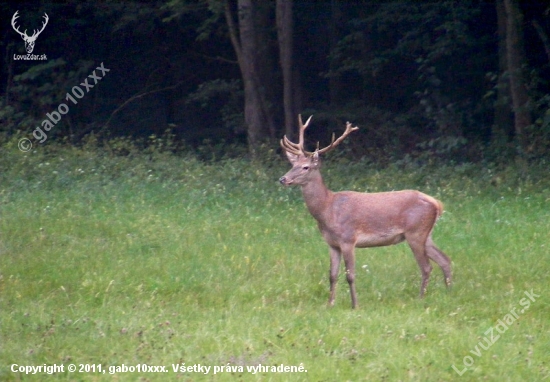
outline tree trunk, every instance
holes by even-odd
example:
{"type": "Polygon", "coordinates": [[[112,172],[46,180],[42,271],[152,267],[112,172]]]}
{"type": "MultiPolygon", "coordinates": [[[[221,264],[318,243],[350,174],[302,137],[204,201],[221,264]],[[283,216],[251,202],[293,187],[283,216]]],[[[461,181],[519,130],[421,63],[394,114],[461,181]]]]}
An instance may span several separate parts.
{"type": "Polygon", "coordinates": [[[278,97],[277,90],[273,83],[274,79],[273,74],[277,69],[276,53],[274,50],[275,42],[272,35],[273,11],[273,4],[268,0],[253,0],[254,6],[254,23],[255,49],[254,59],[256,67],[257,78],[257,87],[260,94],[264,116],[264,122],[270,139],[274,140],[277,135],[277,130],[274,118],[274,106],[278,97]]]}
{"type": "Polygon", "coordinates": [[[295,139],[295,129],[297,114],[298,114],[294,99],[293,59],[293,29],[292,10],[293,4],[292,0],[277,0],[276,9],[276,15],[277,31],[279,47],[280,62],[283,78],[283,99],[285,123],[285,135],[291,139],[295,139]]]}
{"type": "MultiPolygon", "coordinates": [[[[342,14],[341,5],[338,0],[331,0],[331,22],[329,28],[329,38],[330,52],[332,53],[336,48],[340,38],[340,27],[342,23],[342,14]]],[[[342,100],[342,94],[344,94],[341,79],[333,74],[329,78],[330,103],[332,106],[339,105],[342,100]]],[[[335,72],[339,64],[332,58],[329,63],[330,67],[330,72],[335,72]]]]}
{"type": "Polygon", "coordinates": [[[521,26],[522,16],[517,4],[516,0],[504,0],[507,20],[506,45],[507,53],[508,73],[510,82],[510,86],[514,115],[514,128],[519,160],[524,160],[527,147],[525,134],[525,130],[532,122],[530,112],[530,100],[527,91],[525,81],[522,75],[522,68],[526,62],[525,55],[523,48],[523,38],[521,26]]]}
{"type": "Polygon", "coordinates": [[[545,48],[545,50],[548,60],[549,65],[550,63],[550,40],[547,35],[543,28],[538,21],[534,20],[533,20],[532,24],[536,30],[545,48]]]}
{"type": "Polygon", "coordinates": [[[497,0],[496,4],[498,31],[498,63],[499,67],[497,87],[497,98],[494,109],[494,121],[492,129],[492,135],[491,140],[494,148],[500,150],[505,149],[513,132],[510,87],[507,72],[508,71],[506,41],[507,21],[503,0],[497,0]]]}
{"type": "Polygon", "coordinates": [[[257,147],[270,136],[274,139],[275,133],[274,122],[268,107],[268,103],[265,97],[265,92],[261,89],[269,84],[262,84],[259,68],[261,50],[258,46],[257,35],[257,27],[255,19],[255,9],[258,5],[254,0],[238,0],[237,4],[238,20],[238,28],[234,21],[229,0],[225,0],[225,15],[232,44],[236,53],[243,81],[244,93],[244,114],[247,131],[249,149],[253,155],[257,147]]]}

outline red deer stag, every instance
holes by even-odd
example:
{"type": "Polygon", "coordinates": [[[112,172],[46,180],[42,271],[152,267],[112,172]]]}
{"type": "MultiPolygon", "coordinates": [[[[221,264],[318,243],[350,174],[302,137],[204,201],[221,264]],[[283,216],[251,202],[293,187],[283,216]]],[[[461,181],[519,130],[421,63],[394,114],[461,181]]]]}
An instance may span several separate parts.
{"type": "Polygon", "coordinates": [[[350,289],[352,308],[357,308],[355,284],[355,248],[387,246],[407,241],[421,270],[422,278],[420,297],[424,296],[432,268],[429,259],[435,261],[442,269],[447,287],[451,285],[451,260],[435,246],[431,236],[435,223],[443,211],[443,203],[428,195],[414,190],[374,193],[363,193],[350,191],[334,192],[328,190],[323,181],[320,171],[320,155],[332,150],[346,138],[349,134],[358,129],[348,122],[344,133],[337,140],[333,135],[331,144],[324,148],[309,152],[304,149],[304,132],[309,124],[311,116],[304,125],[299,115],[299,143],[293,143],[285,136],[280,142],[293,168],[278,181],[285,186],[296,185],[301,186],[304,199],[310,213],[317,220],[319,229],[330,248],[330,295],[328,303],[331,307],[335,300],[335,292],[341,257],[345,260],[346,276],[350,289]]]}

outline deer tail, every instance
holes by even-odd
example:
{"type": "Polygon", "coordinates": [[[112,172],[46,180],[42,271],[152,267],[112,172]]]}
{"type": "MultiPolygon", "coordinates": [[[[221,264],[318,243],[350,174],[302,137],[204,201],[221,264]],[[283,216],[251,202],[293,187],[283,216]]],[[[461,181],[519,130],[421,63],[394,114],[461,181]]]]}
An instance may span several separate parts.
{"type": "Polygon", "coordinates": [[[443,203],[439,200],[428,195],[424,194],[424,196],[436,209],[436,220],[438,220],[441,215],[442,215],[444,211],[444,207],[443,203]]]}
{"type": "Polygon", "coordinates": [[[437,218],[438,218],[443,214],[444,210],[444,206],[442,202],[440,200],[436,199],[435,200],[437,203],[437,212],[438,210],[437,218]]]}

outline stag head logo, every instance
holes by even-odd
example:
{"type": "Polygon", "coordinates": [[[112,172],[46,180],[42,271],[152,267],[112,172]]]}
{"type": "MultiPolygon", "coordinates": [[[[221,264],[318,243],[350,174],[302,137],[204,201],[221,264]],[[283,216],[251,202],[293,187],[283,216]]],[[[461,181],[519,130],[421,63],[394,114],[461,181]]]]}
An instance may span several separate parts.
{"type": "Polygon", "coordinates": [[[26,28],[24,32],[19,31],[18,27],[16,25],[16,20],[19,16],[18,15],[18,11],[16,11],[12,18],[11,23],[12,26],[15,31],[20,34],[23,39],[25,43],[25,48],[28,54],[32,53],[35,45],[35,42],[37,38],[47,25],[49,18],[46,12],[43,16],[45,20],[43,23],[42,27],[39,31],[35,30],[31,37],[26,34],[26,28]]]}

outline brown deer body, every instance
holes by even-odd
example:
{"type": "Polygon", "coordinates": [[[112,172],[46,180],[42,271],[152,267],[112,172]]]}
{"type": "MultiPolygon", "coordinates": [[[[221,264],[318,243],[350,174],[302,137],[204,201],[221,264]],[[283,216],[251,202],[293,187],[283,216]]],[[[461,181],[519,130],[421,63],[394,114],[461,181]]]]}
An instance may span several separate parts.
{"type": "Polygon", "coordinates": [[[331,150],[353,131],[357,129],[348,122],[344,134],[326,148],[312,152],[305,151],[303,147],[303,134],[311,119],[304,125],[300,116],[300,140],[298,144],[290,142],[286,137],[280,142],[293,168],[280,179],[281,184],[288,186],[293,185],[300,185],[307,208],[317,222],[323,237],[330,248],[330,290],[329,305],[334,305],[335,291],[341,258],[343,257],[346,269],[346,276],[350,289],[352,308],[357,306],[355,286],[355,248],[387,246],[407,241],[421,270],[422,278],[420,296],[424,296],[432,268],[429,259],[434,261],[442,268],[447,286],[451,285],[451,260],[436,247],[431,238],[433,227],[443,211],[442,203],[430,196],[414,190],[376,193],[364,193],[348,191],[331,192],[324,184],[320,171],[319,154],[331,150]]]}

